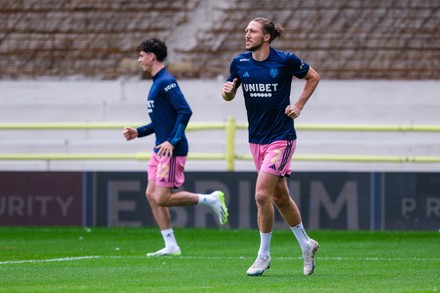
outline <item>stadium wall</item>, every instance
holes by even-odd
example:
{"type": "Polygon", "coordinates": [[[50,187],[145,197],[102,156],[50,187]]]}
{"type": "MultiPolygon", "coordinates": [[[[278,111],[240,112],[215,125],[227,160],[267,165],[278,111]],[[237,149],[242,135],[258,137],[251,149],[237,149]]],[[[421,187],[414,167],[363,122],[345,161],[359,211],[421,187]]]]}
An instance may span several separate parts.
{"type": "MultiPolygon", "coordinates": [[[[386,230],[438,230],[440,221],[440,173],[348,172],[297,172],[287,180],[291,193],[301,210],[304,224],[309,229],[386,230]]],[[[0,172],[0,225],[9,226],[18,225],[29,226],[141,226],[154,227],[155,223],[145,198],[146,172],[0,172]]],[[[241,229],[256,228],[256,208],[254,196],[256,172],[188,172],[183,189],[203,193],[208,193],[219,189],[224,191],[227,197],[230,217],[225,229],[241,229]]],[[[215,215],[207,207],[185,207],[171,208],[173,226],[182,227],[215,228],[219,226],[215,215]]],[[[275,229],[285,228],[285,224],[276,212],[275,229]]]]}
{"type": "Polygon", "coordinates": [[[93,0],[52,1],[48,0],[0,1],[0,78],[16,79],[45,77],[62,78],[74,76],[112,80],[124,76],[135,76],[139,74],[135,59],[137,55],[135,49],[141,40],[154,36],[165,40],[169,46],[170,56],[169,60],[172,71],[178,78],[213,78],[227,73],[229,59],[244,47],[244,29],[250,20],[259,16],[264,16],[284,25],[286,30],[281,39],[273,43],[277,48],[292,51],[310,63],[326,79],[410,79],[423,80],[440,78],[439,53],[440,2],[436,0],[405,0],[393,1],[371,0],[330,0],[324,1],[280,0],[276,1],[256,0],[163,0],[159,1],[93,0]]]}

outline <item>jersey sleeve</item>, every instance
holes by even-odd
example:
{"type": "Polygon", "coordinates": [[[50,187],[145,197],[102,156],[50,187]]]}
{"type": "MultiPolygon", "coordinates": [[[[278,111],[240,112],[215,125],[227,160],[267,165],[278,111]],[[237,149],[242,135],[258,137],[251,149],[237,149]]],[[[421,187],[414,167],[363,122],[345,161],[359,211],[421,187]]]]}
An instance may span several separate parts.
{"type": "Polygon", "coordinates": [[[137,128],[138,133],[138,137],[143,137],[151,134],[155,132],[154,127],[152,123],[145,125],[137,128]]]}
{"type": "Polygon", "coordinates": [[[167,139],[172,145],[176,146],[183,136],[184,136],[186,127],[189,122],[190,118],[192,115],[192,111],[184,96],[176,82],[176,86],[169,89],[166,94],[173,108],[176,110],[177,114],[176,122],[172,131],[167,139]]]}
{"type": "Polygon", "coordinates": [[[307,74],[310,66],[305,62],[301,59],[295,55],[291,53],[287,53],[288,67],[292,75],[300,79],[304,78],[307,74]]]}
{"type": "Polygon", "coordinates": [[[236,63],[237,62],[236,59],[237,59],[236,57],[231,61],[230,68],[230,73],[227,79],[227,81],[231,82],[236,78],[237,78],[236,89],[240,86],[241,82],[240,78],[238,74],[236,63]]]}

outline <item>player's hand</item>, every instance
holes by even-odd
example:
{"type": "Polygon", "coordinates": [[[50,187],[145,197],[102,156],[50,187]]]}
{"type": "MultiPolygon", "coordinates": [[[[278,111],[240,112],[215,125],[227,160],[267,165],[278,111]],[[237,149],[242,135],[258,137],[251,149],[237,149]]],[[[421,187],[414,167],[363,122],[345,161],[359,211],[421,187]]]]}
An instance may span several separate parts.
{"type": "Polygon", "coordinates": [[[155,148],[158,149],[157,155],[160,156],[167,156],[171,157],[173,152],[174,146],[170,143],[167,141],[164,142],[156,146],[155,148]]]}
{"type": "Polygon", "coordinates": [[[223,87],[223,93],[228,94],[229,94],[235,91],[235,87],[238,80],[237,78],[233,78],[235,79],[231,82],[229,81],[225,82],[224,86],[223,87]]]}
{"type": "Polygon", "coordinates": [[[231,82],[229,81],[225,82],[225,83],[222,89],[222,96],[226,101],[230,101],[231,100],[235,97],[236,89],[236,84],[238,80],[237,78],[233,78],[235,79],[231,82]]]}
{"type": "Polygon", "coordinates": [[[138,133],[137,129],[136,129],[129,127],[125,127],[123,131],[123,135],[127,141],[131,140],[137,137],[138,137],[138,133]]]}
{"type": "Polygon", "coordinates": [[[288,117],[292,119],[295,119],[300,116],[301,110],[298,106],[294,105],[288,105],[285,109],[285,113],[288,117]]]}

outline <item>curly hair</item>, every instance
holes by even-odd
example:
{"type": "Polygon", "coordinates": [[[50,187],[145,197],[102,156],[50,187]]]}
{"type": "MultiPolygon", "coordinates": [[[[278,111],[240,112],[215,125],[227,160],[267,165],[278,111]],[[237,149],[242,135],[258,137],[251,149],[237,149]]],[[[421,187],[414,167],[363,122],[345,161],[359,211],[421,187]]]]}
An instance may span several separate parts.
{"type": "Polygon", "coordinates": [[[164,41],[162,41],[156,38],[149,38],[151,39],[144,40],[137,48],[137,52],[143,51],[148,53],[150,52],[155,54],[158,61],[162,62],[167,56],[167,47],[164,41]]]}

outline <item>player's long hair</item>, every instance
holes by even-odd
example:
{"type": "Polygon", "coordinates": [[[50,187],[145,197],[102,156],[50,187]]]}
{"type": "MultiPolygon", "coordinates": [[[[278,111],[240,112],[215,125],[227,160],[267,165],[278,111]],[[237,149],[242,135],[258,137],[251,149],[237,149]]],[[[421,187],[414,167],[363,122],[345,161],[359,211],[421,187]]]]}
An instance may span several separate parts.
{"type": "Polygon", "coordinates": [[[254,19],[251,21],[259,22],[262,26],[263,32],[269,34],[271,37],[269,43],[270,43],[277,38],[280,38],[283,32],[284,32],[284,28],[281,24],[277,23],[276,24],[272,21],[264,17],[258,17],[254,19]]]}

